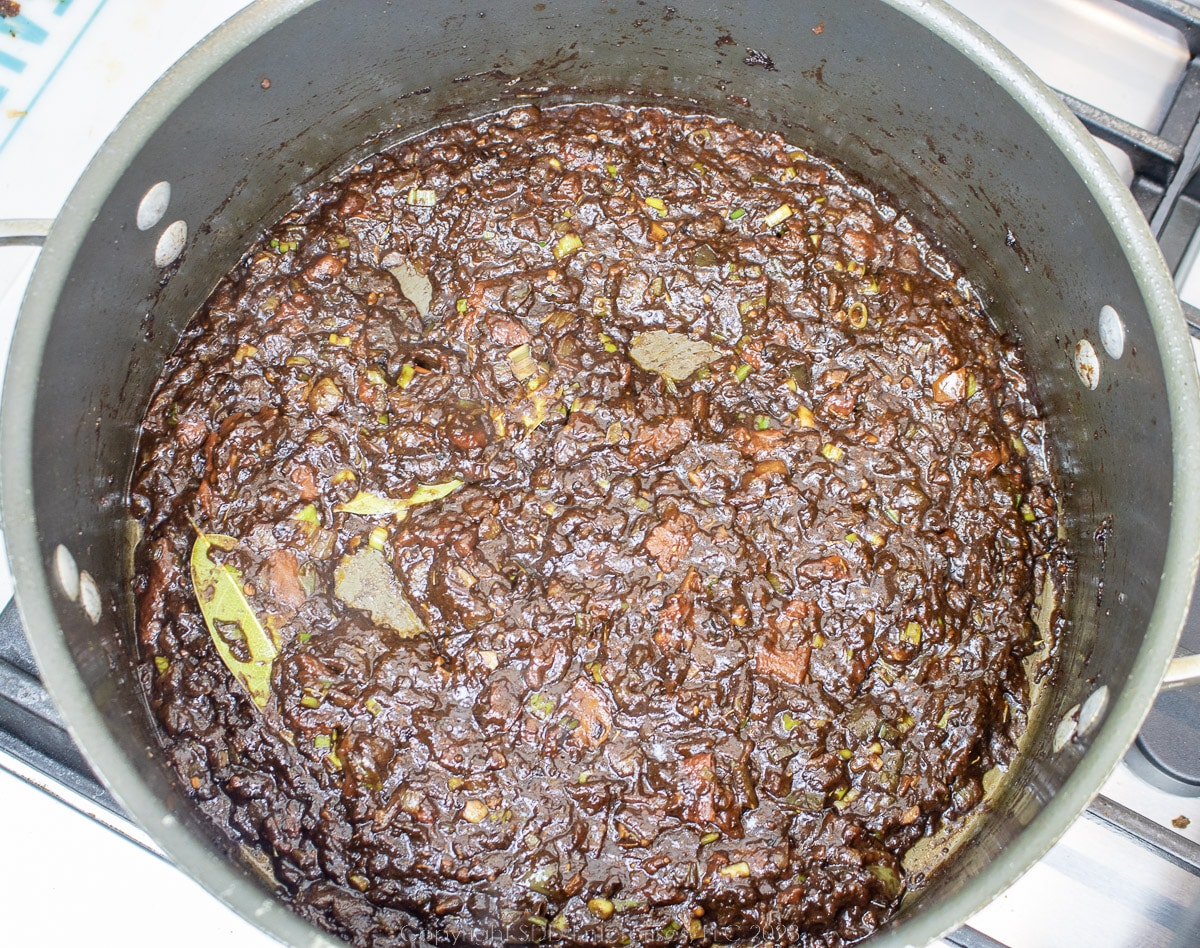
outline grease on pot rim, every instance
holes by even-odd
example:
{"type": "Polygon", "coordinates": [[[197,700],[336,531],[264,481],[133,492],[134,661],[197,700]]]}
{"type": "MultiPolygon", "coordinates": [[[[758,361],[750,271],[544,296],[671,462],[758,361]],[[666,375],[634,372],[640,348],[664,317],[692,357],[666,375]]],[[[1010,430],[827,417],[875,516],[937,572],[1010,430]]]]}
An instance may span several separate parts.
{"type": "Polygon", "coordinates": [[[138,551],[138,614],[152,700],[173,766],[212,823],[260,853],[298,913],[358,945],[407,944],[406,930],[460,943],[848,943],[880,927],[905,893],[904,855],[922,836],[965,819],[981,800],[983,775],[1010,762],[1025,724],[1029,682],[1022,662],[1055,639],[1054,595],[1032,624],[1034,593],[1056,588],[1063,566],[1041,426],[1017,348],[994,329],[962,275],[886,195],[780,139],[712,117],[596,105],[516,110],[437,130],[356,165],[282,218],[217,289],[169,360],[146,416],[131,505],[146,532],[138,551]]]}

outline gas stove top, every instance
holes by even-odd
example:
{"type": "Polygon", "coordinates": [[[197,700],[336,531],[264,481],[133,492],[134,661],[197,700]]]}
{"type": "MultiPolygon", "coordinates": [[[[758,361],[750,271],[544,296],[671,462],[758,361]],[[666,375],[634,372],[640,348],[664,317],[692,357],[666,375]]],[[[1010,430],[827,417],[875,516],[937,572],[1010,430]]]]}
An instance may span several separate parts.
{"type": "MultiPolygon", "coordinates": [[[[91,774],[46,696],[11,605],[0,614],[0,810],[7,818],[5,860],[0,860],[0,903],[12,906],[3,926],[10,943],[65,944],[119,936],[126,946],[159,945],[167,932],[176,948],[235,939],[240,946],[273,943],[169,866],[91,774]]],[[[1136,747],[1091,808],[1023,879],[942,943],[957,946],[1184,946],[1200,944],[1200,689],[1163,696],[1136,747]]],[[[1012,49],[1065,98],[1103,145],[1138,200],[1176,273],[1195,338],[1200,331],[1200,269],[1195,264],[1200,160],[1200,6],[1175,0],[949,0],[1012,49]]],[[[0,21],[0,218],[52,219],[103,139],[150,84],[204,34],[245,5],[247,0],[209,0],[201,5],[155,0],[23,0],[20,14],[0,21]]],[[[0,228],[0,367],[37,250],[6,243],[0,228]]],[[[1200,653],[1200,608],[1192,608],[1182,650],[1200,653]]],[[[0,606],[11,597],[12,579],[0,565],[0,606]]]]}

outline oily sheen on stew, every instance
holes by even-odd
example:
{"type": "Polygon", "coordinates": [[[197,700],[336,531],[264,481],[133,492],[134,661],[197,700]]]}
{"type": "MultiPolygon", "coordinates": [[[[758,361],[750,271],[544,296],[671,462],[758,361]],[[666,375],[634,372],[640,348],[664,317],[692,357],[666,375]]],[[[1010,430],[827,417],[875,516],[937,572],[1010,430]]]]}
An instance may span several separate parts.
{"type": "Polygon", "coordinates": [[[1011,760],[1024,725],[1035,654],[1049,654],[1054,623],[1031,621],[1036,593],[1053,591],[1064,566],[1039,416],[1018,348],[991,324],[970,284],[905,211],[849,173],[769,135],[706,115],[590,105],[519,109],[438,129],[360,163],[309,196],[265,235],[202,307],[166,366],[146,417],[130,504],[143,529],[136,584],[146,686],[171,764],[215,829],[245,843],[301,915],[356,944],[849,944],[879,927],[910,884],[903,857],[919,838],[964,819],[981,800],[983,774],[1011,760]]]}

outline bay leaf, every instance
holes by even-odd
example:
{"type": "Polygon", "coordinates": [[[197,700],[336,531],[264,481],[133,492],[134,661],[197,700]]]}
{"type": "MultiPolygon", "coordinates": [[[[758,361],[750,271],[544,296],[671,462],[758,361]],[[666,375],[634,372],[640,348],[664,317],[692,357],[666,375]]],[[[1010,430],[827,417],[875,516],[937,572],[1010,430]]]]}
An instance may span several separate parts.
{"type": "Polygon", "coordinates": [[[406,498],[391,498],[360,490],[350,501],[334,506],[336,511],[351,513],[367,517],[378,516],[395,516],[405,514],[410,507],[432,502],[441,499],[462,487],[464,482],[458,478],[442,483],[430,485],[420,485],[406,498]]]}
{"type": "Polygon", "coordinates": [[[644,370],[656,373],[673,382],[684,381],[702,367],[720,359],[724,354],[708,343],[690,338],[685,334],[659,330],[634,335],[629,347],[630,357],[644,370]]]}
{"type": "Polygon", "coordinates": [[[238,542],[234,537],[199,532],[191,550],[190,569],[194,591],[213,642],[224,664],[245,689],[259,709],[265,707],[269,700],[272,663],[278,654],[276,643],[265,629],[243,593],[243,580],[240,572],[233,566],[212,561],[210,554],[212,549],[229,551],[237,548],[238,542]],[[243,661],[234,650],[233,643],[242,643],[250,661],[243,661]]]}
{"type": "Polygon", "coordinates": [[[383,553],[371,547],[364,547],[353,554],[342,557],[335,571],[335,596],[349,607],[368,613],[376,624],[390,628],[403,638],[413,638],[426,630],[424,624],[408,600],[397,576],[383,553]]]}
{"type": "Polygon", "coordinates": [[[389,254],[382,262],[396,280],[402,294],[413,303],[422,319],[429,314],[433,295],[433,288],[431,280],[417,265],[398,254],[389,254]]]}

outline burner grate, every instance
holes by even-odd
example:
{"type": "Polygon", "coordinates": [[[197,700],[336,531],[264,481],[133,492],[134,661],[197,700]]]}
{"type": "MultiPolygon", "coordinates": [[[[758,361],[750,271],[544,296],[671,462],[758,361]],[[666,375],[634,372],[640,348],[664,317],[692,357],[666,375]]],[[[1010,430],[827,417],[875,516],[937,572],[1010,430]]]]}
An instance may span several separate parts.
{"type": "MultiPolygon", "coordinates": [[[[1177,275],[1190,263],[1190,250],[1200,226],[1200,6],[1181,0],[1119,0],[1128,7],[1145,14],[1178,31],[1186,43],[1191,57],[1158,129],[1144,129],[1070,95],[1058,93],[1093,136],[1122,150],[1130,159],[1135,175],[1130,187],[1161,248],[1169,268],[1177,275]]],[[[1200,308],[1183,301],[1183,309],[1192,335],[1200,339],[1200,308]]]]}

